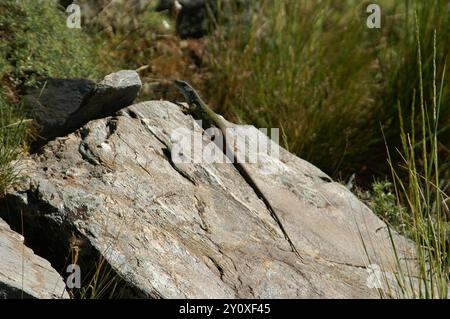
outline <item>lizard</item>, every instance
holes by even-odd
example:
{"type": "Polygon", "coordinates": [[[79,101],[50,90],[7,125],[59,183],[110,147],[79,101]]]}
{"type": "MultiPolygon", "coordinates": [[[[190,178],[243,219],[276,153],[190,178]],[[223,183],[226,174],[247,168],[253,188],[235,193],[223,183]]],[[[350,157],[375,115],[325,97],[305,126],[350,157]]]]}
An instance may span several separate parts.
{"type": "MultiPolygon", "coordinates": [[[[212,110],[203,100],[193,87],[184,81],[174,80],[174,84],[186,100],[188,107],[186,111],[196,119],[202,120],[203,128],[209,128],[213,126],[217,127],[222,133],[227,151],[225,154],[229,154],[229,149],[232,147],[226,139],[227,135],[226,131],[229,126],[223,121],[221,117],[212,110]]],[[[232,162],[237,170],[247,183],[254,191],[256,194],[263,202],[269,211],[272,217],[278,225],[289,244],[292,250],[297,256],[301,258],[299,253],[286,231],[282,223],[275,210],[270,202],[261,190],[246,168],[237,160],[235,152],[231,151],[233,158],[232,162]]],[[[180,106],[183,107],[183,105],[176,103],[180,106]]]]}

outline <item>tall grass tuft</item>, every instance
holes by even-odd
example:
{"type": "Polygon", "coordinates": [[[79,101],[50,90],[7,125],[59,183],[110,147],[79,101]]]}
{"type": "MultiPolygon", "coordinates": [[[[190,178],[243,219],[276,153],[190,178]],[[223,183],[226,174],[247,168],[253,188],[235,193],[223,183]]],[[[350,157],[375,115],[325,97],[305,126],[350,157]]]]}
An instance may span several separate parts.
{"type": "Polygon", "coordinates": [[[402,292],[402,297],[417,298],[449,298],[450,270],[449,226],[447,222],[449,218],[449,196],[445,194],[441,187],[442,183],[440,171],[438,135],[440,131],[440,114],[443,98],[442,94],[445,83],[446,65],[443,66],[438,78],[436,61],[437,49],[437,34],[435,30],[433,38],[433,59],[430,63],[432,78],[429,88],[431,92],[426,92],[424,84],[424,68],[419,21],[416,17],[417,61],[416,65],[419,70],[419,88],[417,96],[413,97],[411,106],[412,112],[409,118],[411,122],[411,131],[406,133],[405,126],[401,105],[399,102],[399,113],[402,147],[398,152],[404,161],[400,166],[394,164],[390,155],[389,160],[399,209],[403,218],[402,224],[406,225],[407,231],[416,244],[416,252],[418,276],[417,284],[408,279],[414,275],[411,270],[399,266],[397,279],[402,292]],[[432,104],[428,105],[425,101],[425,94],[431,95],[432,104]],[[422,124],[419,131],[414,130],[416,121],[422,124]]]}
{"type": "MultiPolygon", "coordinates": [[[[211,85],[203,90],[209,102],[229,117],[261,127],[283,127],[291,150],[335,177],[347,177],[354,173],[371,183],[373,175],[383,176],[389,174],[384,142],[379,128],[381,124],[386,133],[388,145],[393,149],[401,145],[397,108],[397,102],[410,106],[414,88],[418,86],[419,77],[418,70],[414,66],[416,50],[413,13],[417,9],[420,34],[424,37],[422,54],[425,68],[431,64],[433,52],[430,38],[435,28],[438,32],[436,59],[439,68],[444,64],[450,41],[450,17],[448,1],[441,0],[423,1],[378,1],[382,11],[382,29],[367,29],[367,3],[352,0],[342,1],[287,1],[264,1],[253,2],[252,10],[241,10],[245,14],[238,14],[225,24],[219,24],[218,30],[210,41],[210,53],[211,85]]],[[[450,112],[442,107],[441,114],[443,122],[440,143],[444,145],[450,145],[450,112]]],[[[446,102],[450,89],[447,85],[442,91],[443,106],[446,102]]],[[[431,81],[423,82],[425,93],[431,85],[431,81]]],[[[432,97],[426,93],[423,100],[430,102],[432,97]]]]}
{"type": "Polygon", "coordinates": [[[26,121],[22,119],[17,109],[11,107],[3,93],[0,90],[0,198],[8,188],[17,180],[19,172],[19,168],[13,164],[13,161],[17,159],[20,153],[23,149],[23,141],[26,135],[27,123],[26,121]]]}

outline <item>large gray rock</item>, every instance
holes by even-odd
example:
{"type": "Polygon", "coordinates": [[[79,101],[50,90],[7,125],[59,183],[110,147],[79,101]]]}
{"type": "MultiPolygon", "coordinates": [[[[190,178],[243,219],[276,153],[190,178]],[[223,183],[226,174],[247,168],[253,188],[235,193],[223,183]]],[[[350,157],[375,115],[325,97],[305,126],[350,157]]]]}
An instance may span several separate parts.
{"type": "MultiPolygon", "coordinates": [[[[176,164],[169,153],[178,145],[172,133],[183,128],[188,132],[202,133],[202,129],[170,102],[144,102],[125,109],[118,116],[92,121],[75,133],[48,143],[40,153],[22,161],[23,173],[29,179],[6,196],[10,206],[23,213],[25,222],[35,225],[28,230],[28,235],[39,239],[34,244],[52,251],[46,258],[60,264],[63,257],[53,252],[64,251],[69,237],[75,236],[87,244],[83,250],[88,256],[90,250],[103,255],[118,275],[137,291],[137,297],[190,298],[366,298],[378,297],[373,271],[396,272],[396,266],[386,225],[342,185],[334,182],[319,169],[280,148],[278,157],[260,152],[258,164],[245,164],[256,182],[269,198],[302,258],[295,255],[266,207],[240,175],[233,165],[212,163],[176,164]]],[[[414,255],[414,245],[394,233],[398,253],[402,260],[410,260],[414,255]]],[[[250,126],[234,126],[233,135],[267,139],[262,133],[250,126]]],[[[201,142],[193,145],[198,152],[201,142]]],[[[186,157],[186,152],[173,152],[186,157]]]]}
{"type": "Polygon", "coordinates": [[[39,299],[69,298],[65,288],[65,284],[61,276],[53,269],[48,261],[34,254],[32,250],[24,245],[23,237],[17,233],[12,231],[8,225],[0,218],[0,299],[41,298],[39,299]]]}
{"type": "Polygon", "coordinates": [[[96,84],[90,80],[82,79],[66,79],[50,78],[44,79],[38,87],[32,88],[28,88],[24,100],[26,109],[36,121],[40,129],[39,133],[44,141],[52,139],[56,137],[63,136],[77,129],[91,120],[105,117],[113,114],[118,110],[131,104],[137,96],[142,85],[139,76],[136,71],[124,70],[106,76],[100,83],[96,84]]]}

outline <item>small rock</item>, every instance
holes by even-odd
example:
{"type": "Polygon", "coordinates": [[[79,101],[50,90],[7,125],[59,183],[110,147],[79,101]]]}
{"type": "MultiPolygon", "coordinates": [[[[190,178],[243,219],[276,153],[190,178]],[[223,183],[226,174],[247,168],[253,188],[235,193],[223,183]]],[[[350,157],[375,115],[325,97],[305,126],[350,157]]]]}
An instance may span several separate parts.
{"type": "Polygon", "coordinates": [[[64,130],[66,122],[70,115],[79,109],[85,97],[95,89],[95,83],[89,80],[83,79],[72,79],[50,78],[45,78],[34,88],[27,88],[24,102],[26,110],[36,121],[40,128],[40,134],[43,138],[50,139],[61,135],[64,130]]]}
{"type": "Polygon", "coordinates": [[[34,254],[30,248],[24,246],[23,237],[17,233],[11,230],[9,226],[0,218],[0,254],[1,258],[0,269],[0,299],[36,298],[45,299],[68,298],[64,282],[61,276],[53,269],[48,261],[34,254]]]}
{"type": "Polygon", "coordinates": [[[132,70],[124,70],[107,75],[96,87],[87,99],[74,114],[69,117],[66,123],[67,128],[71,131],[76,130],[91,120],[98,119],[109,116],[121,109],[132,104],[136,97],[138,96],[142,83],[137,72],[132,70]]]}
{"type": "Polygon", "coordinates": [[[40,146],[49,140],[69,134],[90,121],[111,115],[122,108],[131,105],[138,94],[142,84],[137,72],[130,70],[123,70],[106,76],[98,85],[87,79],[71,79],[45,78],[37,88],[29,88],[24,99],[26,111],[35,119],[40,128],[39,135],[43,138],[36,144],[40,146]]]}

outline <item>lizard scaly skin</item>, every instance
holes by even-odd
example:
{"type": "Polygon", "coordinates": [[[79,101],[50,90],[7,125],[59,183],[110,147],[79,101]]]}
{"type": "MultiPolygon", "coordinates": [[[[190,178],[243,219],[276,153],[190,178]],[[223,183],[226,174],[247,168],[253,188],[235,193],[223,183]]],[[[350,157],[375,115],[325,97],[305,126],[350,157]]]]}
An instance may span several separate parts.
{"type": "MultiPolygon", "coordinates": [[[[197,92],[187,83],[183,81],[175,80],[174,84],[183,95],[184,96],[189,107],[188,112],[196,119],[202,120],[203,128],[207,128],[214,126],[220,129],[225,140],[225,146],[229,149],[231,148],[226,139],[227,133],[226,134],[227,126],[223,120],[214,112],[208,106],[201,98],[197,92]]],[[[244,166],[238,162],[234,151],[232,151],[234,165],[240,174],[263,202],[280,228],[285,238],[288,242],[292,250],[297,256],[301,258],[299,253],[287,233],[274,209],[267,198],[257,185],[244,166]]]]}

